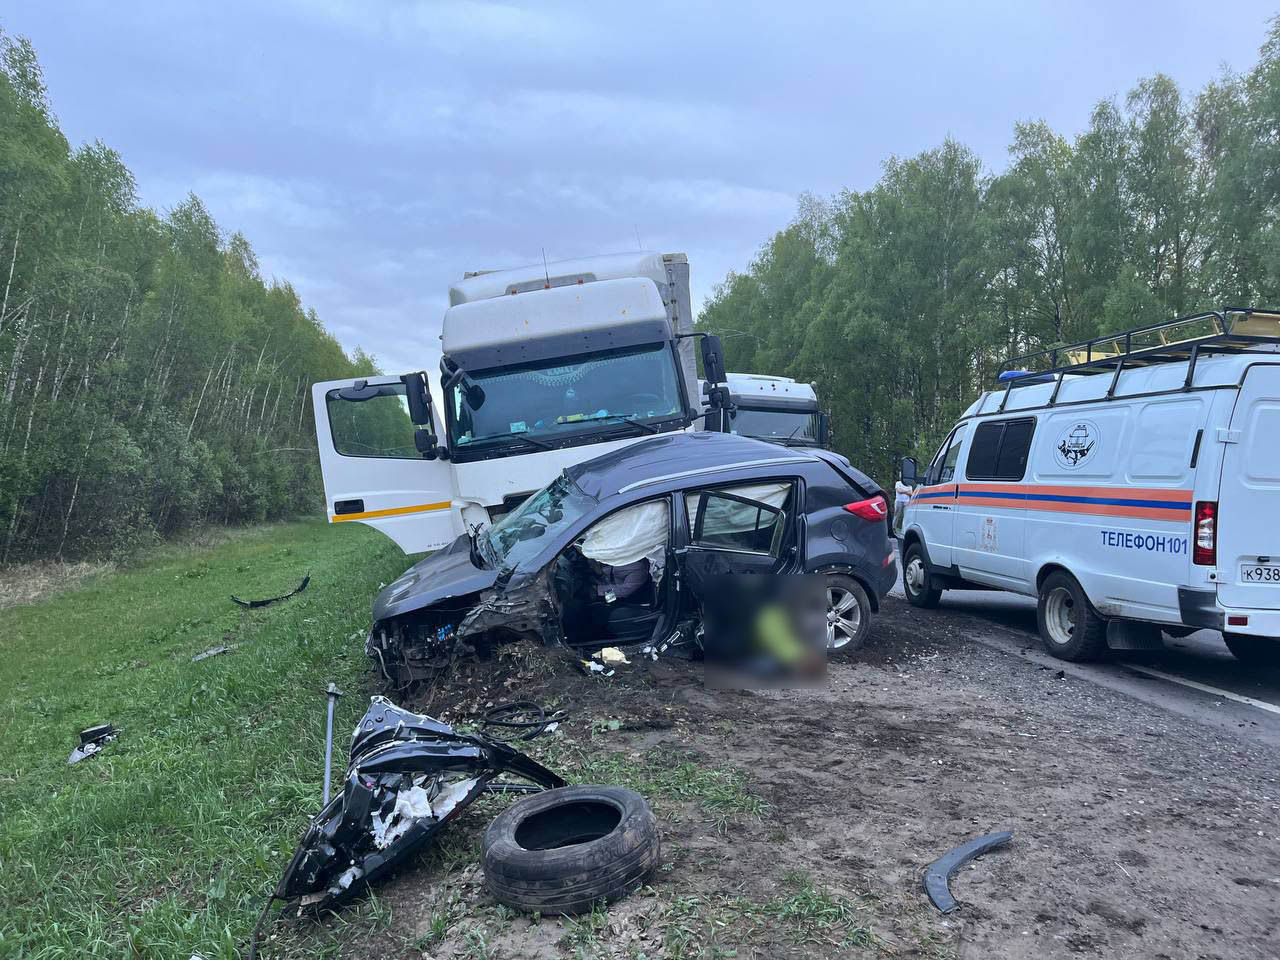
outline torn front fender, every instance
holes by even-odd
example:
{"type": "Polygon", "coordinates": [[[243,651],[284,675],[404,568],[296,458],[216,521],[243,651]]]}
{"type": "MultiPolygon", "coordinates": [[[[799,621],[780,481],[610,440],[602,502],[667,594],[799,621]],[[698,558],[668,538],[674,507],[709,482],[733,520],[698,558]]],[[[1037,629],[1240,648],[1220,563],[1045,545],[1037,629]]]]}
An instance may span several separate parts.
{"type": "Polygon", "coordinates": [[[529,757],[503,743],[454,731],[448,724],[402,709],[383,697],[375,697],[354,732],[343,790],[313,819],[274,893],[275,898],[319,909],[334,907],[401,863],[484,792],[532,792],[565,785],[562,779],[529,757]],[[505,775],[518,778],[517,782],[498,780],[505,775]]]}
{"type": "Polygon", "coordinates": [[[520,586],[482,591],[480,600],[457,626],[457,636],[464,639],[498,630],[539,637],[545,644],[563,640],[559,610],[551,584],[549,571],[544,571],[520,586]]]}

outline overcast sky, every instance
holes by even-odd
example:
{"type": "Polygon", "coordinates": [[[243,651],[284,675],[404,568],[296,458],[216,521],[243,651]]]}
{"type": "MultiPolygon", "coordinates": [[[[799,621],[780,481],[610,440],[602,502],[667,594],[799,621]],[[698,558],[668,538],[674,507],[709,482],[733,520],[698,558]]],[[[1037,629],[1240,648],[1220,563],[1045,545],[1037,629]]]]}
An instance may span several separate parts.
{"type": "Polygon", "coordinates": [[[1042,118],[1060,132],[1078,133],[1097,99],[1123,96],[1137,79],[1162,70],[1193,91],[1226,66],[1249,67],[1278,3],[1165,0],[1158,2],[935,3],[881,2],[542,4],[328,0],[234,2],[7,0],[0,27],[31,38],[42,61],[54,108],[72,144],[100,138],[123,155],[145,204],[166,209],[196,191],[225,231],[242,230],[255,246],[265,275],[290,280],[345,347],[364,346],[391,372],[420,367],[435,355],[447,284],[467,269],[499,267],[637,247],[690,254],[696,303],[793,216],[797,194],[870,187],[887,155],[910,155],[952,136],[976,150],[990,169],[1003,168],[1014,122],[1042,118]]]}

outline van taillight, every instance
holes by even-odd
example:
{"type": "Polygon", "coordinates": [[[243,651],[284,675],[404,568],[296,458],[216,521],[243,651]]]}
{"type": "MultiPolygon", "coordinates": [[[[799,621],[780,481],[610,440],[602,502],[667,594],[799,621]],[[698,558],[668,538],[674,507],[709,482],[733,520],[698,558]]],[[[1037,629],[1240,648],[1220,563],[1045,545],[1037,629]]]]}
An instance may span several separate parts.
{"type": "Polygon", "coordinates": [[[872,521],[880,521],[885,519],[888,513],[887,502],[884,497],[878,495],[871,498],[843,505],[845,510],[865,520],[872,521]]]}
{"type": "Polygon", "coordinates": [[[1200,501],[1195,504],[1193,563],[1197,565],[1216,565],[1216,518],[1218,505],[1216,501],[1200,501]]]}

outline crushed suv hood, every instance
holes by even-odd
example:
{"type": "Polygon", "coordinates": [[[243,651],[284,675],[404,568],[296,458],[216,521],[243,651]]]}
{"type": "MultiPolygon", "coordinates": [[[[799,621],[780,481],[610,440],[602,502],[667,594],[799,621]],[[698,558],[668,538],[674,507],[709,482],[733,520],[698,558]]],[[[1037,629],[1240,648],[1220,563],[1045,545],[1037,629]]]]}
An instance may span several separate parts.
{"type": "Polygon", "coordinates": [[[373,618],[375,622],[425,608],[446,599],[486,590],[494,585],[499,571],[477,568],[471,563],[469,539],[463,534],[447,547],[421,560],[381,591],[373,603],[373,618]]]}

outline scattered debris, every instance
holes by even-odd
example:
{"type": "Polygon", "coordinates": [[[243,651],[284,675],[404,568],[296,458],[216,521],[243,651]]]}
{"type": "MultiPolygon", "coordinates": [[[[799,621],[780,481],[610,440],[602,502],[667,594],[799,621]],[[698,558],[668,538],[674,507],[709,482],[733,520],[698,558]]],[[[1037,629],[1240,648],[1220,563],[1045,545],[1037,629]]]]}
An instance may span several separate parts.
{"type": "Polygon", "coordinates": [[[562,709],[548,713],[545,708],[533,701],[524,700],[498,704],[485,710],[481,717],[480,723],[487,739],[500,742],[525,741],[530,740],[544,733],[552,732],[569,717],[569,711],[562,709]],[[519,731],[509,736],[501,736],[491,731],[495,728],[519,731]]]}
{"type": "Polygon", "coordinates": [[[99,752],[107,744],[116,739],[118,732],[111,723],[107,723],[93,726],[80,732],[79,739],[79,744],[71,753],[68,760],[68,765],[73,765],[99,752]]]}
{"type": "Polygon", "coordinates": [[[302,906],[321,910],[334,907],[410,857],[427,840],[484,792],[528,793],[565,785],[559,776],[503,742],[479,735],[462,734],[433,718],[404,710],[382,697],[372,697],[370,707],[354,731],[344,786],[312,821],[273,895],[273,899],[298,902],[302,906]],[[523,782],[498,781],[504,773],[520,778],[523,782]]]}
{"type": "Polygon", "coordinates": [[[641,885],[660,861],[660,843],[655,816],[644,798],[630,789],[608,785],[581,785],[551,790],[513,803],[489,825],[482,841],[482,858],[486,888],[497,901],[520,910],[546,915],[575,914],[590,911],[597,902],[617,900],[641,885]]]}
{"type": "Polygon", "coordinates": [[[631,664],[622,650],[616,647],[603,647],[592,655],[606,664],[631,664]]]}
{"type": "Polygon", "coordinates": [[[975,839],[955,848],[928,866],[924,875],[924,889],[935,906],[944,914],[954,911],[959,905],[949,891],[948,880],[962,865],[994,848],[1010,842],[1013,833],[1006,831],[993,833],[975,839]]]}
{"type": "Polygon", "coordinates": [[[212,657],[227,653],[237,648],[240,644],[230,644],[213,647],[195,655],[191,658],[191,662],[199,662],[212,657]]]}
{"type": "Polygon", "coordinates": [[[256,608],[271,604],[291,597],[305,590],[310,580],[309,572],[296,588],[288,593],[275,597],[257,600],[247,600],[231,595],[230,599],[237,604],[246,608],[256,608]]]}
{"type": "Polygon", "coordinates": [[[322,796],[322,807],[328,805],[330,797],[330,791],[334,711],[337,700],[344,694],[331,680],[325,692],[327,699],[326,735],[325,746],[324,773],[322,796]]]}

